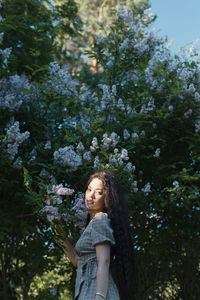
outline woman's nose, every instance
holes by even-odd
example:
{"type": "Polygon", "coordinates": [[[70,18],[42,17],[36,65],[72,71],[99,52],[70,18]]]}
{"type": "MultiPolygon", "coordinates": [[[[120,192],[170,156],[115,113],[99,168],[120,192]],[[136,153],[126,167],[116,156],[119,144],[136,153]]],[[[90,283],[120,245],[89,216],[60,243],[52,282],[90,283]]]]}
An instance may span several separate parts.
{"type": "Polygon", "coordinates": [[[90,193],[90,197],[93,198],[94,198],[94,191],[91,191],[90,193]]]}

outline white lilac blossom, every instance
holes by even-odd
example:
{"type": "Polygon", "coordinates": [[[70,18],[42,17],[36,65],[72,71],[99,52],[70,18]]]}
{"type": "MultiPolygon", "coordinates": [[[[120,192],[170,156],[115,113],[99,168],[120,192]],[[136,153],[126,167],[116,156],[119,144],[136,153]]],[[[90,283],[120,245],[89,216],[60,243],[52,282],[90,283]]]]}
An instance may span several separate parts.
{"type": "Polygon", "coordinates": [[[67,66],[65,65],[61,68],[56,61],[50,63],[48,69],[49,79],[46,86],[46,89],[52,92],[56,95],[61,94],[65,96],[71,96],[72,94],[77,95],[76,85],[77,86],[78,85],[78,81],[73,79],[72,78],[67,66]]]}
{"type": "Polygon", "coordinates": [[[77,150],[80,151],[84,151],[85,149],[85,148],[82,142],[79,142],[77,146],[77,150]]]}
{"type": "Polygon", "coordinates": [[[128,81],[132,82],[136,87],[137,85],[137,83],[139,79],[140,75],[138,71],[134,70],[131,70],[126,73],[126,77],[127,81],[128,81]]]}
{"type": "Polygon", "coordinates": [[[179,182],[175,180],[173,183],[174,188],[173,189],[175,190],[179,188],[179,182]]]}
{"type": "Polygon", "coordinates": [[[155,157],[159,157],[160,155],[160,148],[157,148],[155,151],[154,155],[152,156],[155,157]]]}
{"type": "Polygon", "coordinates": [[[54,152],[54,160],[57,161],[58,164],[63,167],[67,167],[70,171],[76,171],[81,164],[82,166],[82,157],[75,151],[73,146],[71,145],[63,148],[61,148],[54,152]]]}
{"type": "Polygon", "coordinates": [[[91,151],[87,151],[89,152],[85,152],[83,155],[83,159],[89,161],[93,160],[92,159],[91,155],[91,151]]]}
{"type": "Polygon", "coordinates": [[[125,171],[127,171],[133,173],[135,171],[136,167],[134,165],[133,166],[131,162],[129,162],[125,165],[124,170],[125,171]]]}
{"type": "Polygon", "coordinates": [[[196,120],[195,125],[195,132],[198,133],[200,132],[200,120],[196,120]]]}
{"type": "Polygon", "coordinates": [[[97,168],[99,165],[99,156],[96,156],[94,160],[94,168],[97,168]]]}
{"type": "Polygon", "coordinates": [[[117,104],[117,106],[118,108],[123,111],[125,110],[125,107],[122,99],[120,97],[117,104]]]}
{"type": "Polygon", "coordinates": [[[50,195],[47,199],[46,201],[47,205],[60,205],[62,202],[62,198],[58,195],[50,195]]]}
{"type": "Polygon", "coordinates": [[[132,188],[135,193],[138,191],[137,182],[138,181],[133,181],[131,185],[132,188]]]}
{"type": "Polygon", "coordinates": [[[115,97],[117,94],[117,92],[116,85],[112,85],[112,93],[115,97]]]}
{"type": "Polygon", "coordinates": [[[37,152],[35,148],[36,147],[34,147],[30,154],[30,156],[29,163],[35,160],[37,156],[37,152]]]}
{"type": "Polygon", "coordinates": [[[184,89],[187,93],[192,94],[194,94],[196,90],[195,89],[195,88],[193,83],[188,86],[190,87],[185,87],[184,89]]]}
{"type": "Polygon", "coordinates": [[[186,83],[190,81],[193,77],[194,76],[192,71],[191,71],[185,67],[186,68],[181,69],[177,69],[177,75],[180,80],[184,83],[186,83]]]}
{"type": "Polygon", "coordinates": [[[103,36],[98,36],[96,39],[96,43],[97,45],[101,45],[104,44],[105,40],[105,37],[103,36]]]}
{"type": "Polygon", "coordinates": [[[27,131],[23,133],[20,133],[19,124],[19,122],[15,120],[14,124],[7,128],[5,137],[3,140],[3,144],[5,144],[7,149],[6,150],[6,151],[8,155],[11,160],[14,160],[15,156],[18,152],[18,149],[21,144],[27,139],[29,138],[30,134],[31,133],[27,131]]]}
{"type": "Polygon", "coordinates": [[[96,137],[93,137],[92,144],[92,146],[90,146],[90,150],[93,152],[94,152],[99,148],[98,143],[98,141],[96,137]]]}
{"type": "Polygon", "coordinates": [[[84,230],[84,226],[85,228],[88,212],[89,212],[85,204],[85,197],[84,193],[80,193],[80,191],[76,196],[75,202],[73,208],[71,209],[75,212],[74,213],[76,219],[75,222],[75,226],[82,230],[84,230]]]}
{"type": "MultiPolygon", "coordinates": [[[[112,167],[118,167],[119,165],[119,155],[115,155],[111,154],[109,156],[109,162],[112,167]]],[[[122,160],[121,161],[123,164],[122,160]]]]}
{"type": "Polygon", "coordinates": [[[129,160],[128,153],[128,151],[127,150],[123,148],[121,151],[120,159],[121,158],[123,160],[129,160]]]}
{"type": "Polygon", "coordinates": [[[91,96],[91,92],[88,88],[87,86],[82,86],[80,89],[79,95],[79,99],[83,105],[84,104],[85,104],[90,97],[91,96]]]}
{"type": "Polygon", "coordinates": [[[151,98],[148,103],[147,106],[147,111],[152,111],[155,107],[154,100],[155,99],[151,98]]]}
{"type": "Polygon", "coordinates": [[[132,117],[136,115],[137,113],[135,109],[136,108],[132,108],[128,105],[126,108],[127,114],[132,117]]]}
{"type": "Polygon", "coordinates": [[[45,144],[44,149],[46,150],[50,150],[51,148],[51,141],[49,139],[45,144]]]}
{"type": "Polygon", "coordinates": [[[123,7],[125,6],[121,4],[117,9],[117,18],[123,20],[123,22],[128,24],[130,25],[133,21],[133,11],[129,11],[123,7]]]}
{"type": "Polygon", "coordinates": [[[74,190],[69,188],[63,187],[63,185],[62,184],[56,185],[55,184],[51,187],[47,186],[47,201],[46,199],[47,205],[55,205],[59,206],[63,201],[61,196],[68,195],[68,196],[73,194],[74,192],[74,190]]]}
{"type": "Polygon", "coordinates": [[[0,51],[1,59],[3,63],[3,68],[7,67],[8,60],[10,56],[12,49],[13,48],[7,48],[3,50],[1,48],[0,51]]]}
{"type": "Polygon", "coordinates": [[[196,91],[194,96],[196,101],[199,102],[200,102],[200,94],[197,92],[196,91]]]}
{"type": "Polygon", "coordinates": [[[78,126],[79,124],[81,128],[82,126],[82,128],[86,133],[90,133],[90,125],[89,121],[84,119],[83,113],[80,112],[79,117],[80,115],[80,118],[78,122],[77,121],[78,126]]]}
{"type": "Polygon", "coordinates": [[[124,129],[123,134],[124,140],[126,140],[130,138],[130,134],[127,129],[124,129]]]}
{"type": "Polygon", "coordinates": [[[136,142],[139,138],[139,137],[138,133],[134,132],[131,134],[132,140],[133,138],[133,143],[136,142]]]}
{"type": "Polygon", "coordinates": [[[110,68],[113,66],[113,61],[111,60],[109,60],[106,64],[107,67],[110,68]]]}
{"type": "Polygon", "coordinates": [[[108,109],[108,107],[112,108],[115,103],[115,95],[111,92],[110,91],[110,87],[108,85],[104,84],[99,84],[98,86],[102,91],[103,93],[101,101],[101,109],[108,109]]]}
{"type": "Polygon", "coordinates": [[[148,46],[146,38],[143,38],[143,39],[134,45],[134,48],[138,56],[139,54],[140,56],[144,54],[144,53],[150,49],[149,44],[148,46]]]}
{"type": "Polygon", "coordinates": [[[146,133],[145,134],[145,130],[142,130],[140,133],[140,137],[144,137],[146,133]]]}
{"type": "Polygon", "coordinates": [[[0,107],[4,108],[8,108],[10,111],[14,111],[18,110],[24,101],[28,101],[32,99],[33,95],[30,91],[32,87],[27,78],[23,75],[19,76],[20,75],[14,75],[7,78],[9,79],[5,78],[0,79],[0,107]]]}
{"type": "Polygon", "coordinates": [[[151,191],[151,185],[149,182],[144,186],[144,188],[140,189],[146,194],[144,195],[148,195],[151,191]]]}
{"type": "Polygon", "coordinates": [[[121,44],[119,48],[120,51],[123,51],[129,48],[129,44],[130,44],[129,38],[126,38],[121,44]]]}
{"type": "Polygon", "coordinates": [[[61,195],[71,195],[75,192],[74,189],[72,189],[64,187],[63,186],[62,184],[61,184],[57,186],[56,189],[56,194],[61,195]]]}
{"type": "Polygon", "coordinates": [[[184,113],[184,117],[187,118],[189,118],[192,114],[192,109],[190,109],[184,113]]]}
{"type": "Polygon", "coordinates": [[[140,112],[142,114],[147,114],[148,112],[148,110],[145,104],[144,103],[141,107],[140,112]]]}
{"type": "Polygon", "coordinates": [[[107,133],[106,132],[103,136],[102,141],[102,147],[106,149],[113,148],[116,146],[120,139],[120,137],[114,132],[113,131],[109,137],[107,133]]]}
{"type": "Polygon", "coordinates": [[[155,18],[155,14],[151,12],[151,8],[147,8],[149,9],[145,9],[143,13],[142,20],[144,23],[145,24],[151,23],[155,18]]]}
{"type": "Polygon", "coordinates": [[[51,205],[48,205],[46,206],[42,209],[39,211],[42,213],[46,213],[48,221],[51,222],[57,220],[61,220],[61,214],[59,214],[58,209],[58,207],[55,207],[51,205]]]}

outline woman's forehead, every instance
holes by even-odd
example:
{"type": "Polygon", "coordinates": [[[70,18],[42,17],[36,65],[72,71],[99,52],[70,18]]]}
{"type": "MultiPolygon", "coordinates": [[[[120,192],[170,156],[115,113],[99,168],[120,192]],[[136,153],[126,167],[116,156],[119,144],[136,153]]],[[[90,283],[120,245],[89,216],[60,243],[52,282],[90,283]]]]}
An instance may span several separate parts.
{"type": "Polygon", "coordinates": [[[93,178],[89,184],[89,188],[90,187],[97,189],[102,189],[103,187],[103,183],[100,179],[96,178],[94,178],[94,180],[93,178]]]}

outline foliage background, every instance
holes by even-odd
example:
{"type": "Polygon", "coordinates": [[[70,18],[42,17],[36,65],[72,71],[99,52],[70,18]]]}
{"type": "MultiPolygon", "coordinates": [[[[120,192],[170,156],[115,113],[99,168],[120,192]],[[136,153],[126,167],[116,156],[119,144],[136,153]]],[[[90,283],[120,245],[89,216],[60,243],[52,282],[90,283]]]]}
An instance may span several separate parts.
{"type": "MultiPolygon", "coordinates": [[[[75,189],[77,193],[83,191],[88,177],[92,172],[106,168],[117,171],[124,185],[128,201],[139,273],[137,299],[199,299],[200,294],[199,261],[200,246],[199,237],[200,228],[199,213],[199,159],[200,123],[199,114],[200,92],[200,70],[196,52],[191,58],[172,56],[165,40],[157,38],[150,27],[155,18],[148,9],[148,1],[95,1],[91,7],[87,1],[6,1],[0,1],[1,8],[0,93],[0,147],[1,151],[0,194],[0,266],[1,270],[0,293],[2,299],[72,299],[76,272],[63,254],[62,250],[54,241],[49,222],[38,213],[45,204],[47,186],[60,183],[75,189]]],[[[74,244],[78,238],[77,227],[67,224],[68,238],[74,244]]]]}

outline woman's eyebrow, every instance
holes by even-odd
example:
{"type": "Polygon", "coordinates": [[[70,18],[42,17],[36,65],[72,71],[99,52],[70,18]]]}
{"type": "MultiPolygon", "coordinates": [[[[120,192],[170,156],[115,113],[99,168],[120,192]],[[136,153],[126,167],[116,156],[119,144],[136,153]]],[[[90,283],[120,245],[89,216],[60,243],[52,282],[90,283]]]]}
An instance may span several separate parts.
{"type": "MultiPolygon", "coordinates": [[[[101,190],[102,191],[104,189],[100,188],[96,188],[95,190],[101,190]]],[[[88,186],[88,188],[91,188],[91,186],[88,186]]]]}

